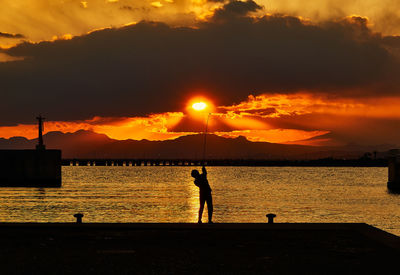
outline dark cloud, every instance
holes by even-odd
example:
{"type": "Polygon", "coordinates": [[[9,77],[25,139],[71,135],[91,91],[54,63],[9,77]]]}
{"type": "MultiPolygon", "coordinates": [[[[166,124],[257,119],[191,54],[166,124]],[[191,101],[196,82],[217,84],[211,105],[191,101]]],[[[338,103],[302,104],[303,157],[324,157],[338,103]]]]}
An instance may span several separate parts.
{"type": "Polygon", "coordinates": [[[262,7],[260,6],[255,2],[251,0],[243,1],[239,1],[233,0],[226,4],[222,7],[218,9],[215,10],[212,20],[217,21],[223,21],[233,19],[238,17],[242,17],[247,16],[250,12],[255,12],[262,9],[262,7]]]}
{"type": "Polygon", "coordinates": [[[400,36],[387,36],[389,37],[384,37],[382,40],[383,45],[385,45],[391,48],[398,50],[400,50],[400,36]]]}
{"type": "Polygon", "coordinates": [[[130,6],[124,5],[125,6],[121,6],[120,9],[125,10],[132,10],[134,9],[130,6]]]}
{"type": "Polygon", "coordinates": [[[21,34],[13,34],[4,32],[0,32],[0,38],[11,38],[20,39],[25,38],[25,36],[21,34]]]}
{"type": "MultiPolygon", "coordinates": [[[[246,113],[259,116],[265,116],[270,115],[278,112],[277,111],[275,108],[263,108],[265,109],[248,110],[245,111],[245,113],[246,113]]],[[[236,111],[237,115],[238,114],[242,113],[240,111],[236,111]]]]}
{"type": "MultiPolygon", "coordinates": [[[[36,114],[42,113],[52,120],[69,120],[86,119],[95,116],[133,116],[166,111],[180,111],[190,97],[200,93],[215,100],[217,104],[229,105],[246,99],[248,95],[275,92],[288,93],[302,91],[325,93],[335,96],[373,96],[399,93],[399,63],[388,50],[381,37],[372,33],[361,19],[353,18],[316,25],[293,17],[276,15],[259,18],[231,18],[222,22],[211,21],[200,25],[196,28],[173,28],[161,23],[144,22],[118,29],[106,29],[68,40],[61,40],[36,44],[24,43],[5,52],[10,55],[26,57],[24,61],[0,63],[0,80],[1,86],[0,115],[2,124],[30,122],[36,114]]],[[[250,1],[238,3],[234,0],[223,7],[225,12],[236,10],[236,14],[242,15],[259,8],[250,1]],[[244,5],[243,11],[230,5],[244,5]]]]}

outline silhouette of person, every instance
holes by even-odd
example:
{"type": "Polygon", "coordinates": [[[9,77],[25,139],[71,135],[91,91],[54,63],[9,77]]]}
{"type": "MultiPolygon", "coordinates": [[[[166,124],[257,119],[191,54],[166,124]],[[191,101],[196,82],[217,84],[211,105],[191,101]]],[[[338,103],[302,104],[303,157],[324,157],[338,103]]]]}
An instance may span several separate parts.
{"type": "Polygon", "coordinates": [[[196,179],[194,180],[194,184],[199,187],[200,195],[200,206],[199,210],[198,223],[202,223],[202,216],[204,208],[205,202],[207,203],[208,213],[208,223],[213,223],[212,221],[213,207],[211,189],[207,179],[207,172],[205,167],[203,164],[202,170],[202,174],[200,174],[198,170],[192,170],[191,175],[191,176],[196,179]]]}

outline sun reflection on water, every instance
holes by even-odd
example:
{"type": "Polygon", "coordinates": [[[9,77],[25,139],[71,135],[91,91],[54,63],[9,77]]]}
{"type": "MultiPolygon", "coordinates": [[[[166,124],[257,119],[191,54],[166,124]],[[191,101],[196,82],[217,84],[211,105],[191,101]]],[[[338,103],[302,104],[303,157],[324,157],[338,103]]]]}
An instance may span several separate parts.
{"type": "MultiPolygon", "coordinates": [[[[386,185],[387,168],[307,168],[285,167],[208,167],[208,177],[213,190],[214,222],[266,222],[265,213],[277,213],[276,222],[365,222],[400,236],[400,196],[387,193],[386,185]]],[[[75,222],[74,214],[80,212],[84,213],[83,222],[197,222],[199,202],[199,192],[189,173],[194,167],[63,167],[63,188],[0,188],[0,222],[75,222]]],[[[207,220],[205,208],[203,220],[207,220]]]]}

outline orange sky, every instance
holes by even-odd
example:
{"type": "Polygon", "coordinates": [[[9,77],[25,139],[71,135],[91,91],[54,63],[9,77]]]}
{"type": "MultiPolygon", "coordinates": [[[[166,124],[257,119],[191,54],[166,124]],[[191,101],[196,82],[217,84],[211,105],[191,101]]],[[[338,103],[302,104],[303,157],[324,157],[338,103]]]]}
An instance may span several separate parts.
{"type": "Polygon", "coordinates": [[[29,1],[19,0],[3,0],[0,12],[0,65],[5,89],[1,125],[12,125],[24,120],[24,124],[13,126],[0,126],[0,137],[7,138],[21,136],[31,139],[38,135],[33,112],[44,109],[46,120],[45,131],[74,132],[83,129],[105,134],[116,140],[133,139],[164,140],[195,133],[203,133],[209,112],[209,132],[226,137],[245,136],[248,140],[281,143],[321,145],[344,145],[348,143],[377,144],[390,143],[397,144],[400,137],[396,130],[400,125],[400,98],[397,94],[400,52],[400,2],[396,0],[335,1],[327,0],[247,0],[240,1],[174,0],[75,0],[62,1],[44,0],[29,1]],[[244,35],[256,33],[242,41],[236,38],[236,23],[244,29],[249,27],[243,17],[247,17],[252,26],[244,35]],[[233,44],[218,43],[213,47],[215,33],[229,33],[229,29],[233,34],[226,37],[233,44]],[[58,113],[68,113],[77,96],[68,96],[74,92],[82,97],[76,105],[78,116],[62,116],[58,113]],[[209,109],[196,113],[191,107],[193,102],[205,101],[209,109]],[[186,44],[180,48],[187,35],[198,32],[196,45],[186,44]],[[187,100],[192,89],[203,89],[204,93],[187,100]],[[18,108],[32,114],[32,122],[28,124],[18,108]],[[48,105],[32,108],[32,100],[40,97],[39,102],[48,105]],[[170,102],[188,101],[180,109],[170,102]],[[152,23],[135,24],[143,20],[161,22],[167,25],[152,23]],[[56,114],[67,121],[55,121],[50,118],[56,114]],[[125,50],[127,55],[121,57],[116,52],[125,50]],[[85,71],[93,74],[80,74],[79,65],[85,71]],[[162,84],[152,86],[155,82],[146,79],[156,79],[162,84]],[[53,89],[64,82],[65,89],[53,89]],[[20,114],[19,118],[6,120],[5,116],[13,117],[20,114]],[[162,46],[153,41],[167,41],[162,46]],[[131,79],[129,73],[136,74],[137,79],[131,79]],[[140,60],[135,56],[136,52],[142,55],[140,60]],[[175,68],[167,67],[176,62],[175,68]],[[109,93],[116,93],[110,100],[109,93]]]}
{"type": "MultiPolygon", "coordinates": [[[[228,1],[188,0],[161,0],[157,1],[149,0],[88,0],[84,1],[76,0],[61,1],[47,0],[28,1],[24,0],[2,0],[0,14],[0,32],[11,34],[19,34],[24,37],[13,38],[0,36],[0,46],[9,47],[25,40],[36,42],[40,41],[81,35],[97,29],[113,27],[119,27],[144,20],[165,22],[169,24],[181,26],[192,26],[200,21],[206,20],[216,8],[220,7],[228,1]]],[[[262,11],[257,12],[258,15],[276,13],[297,16],[314,21],[323,21],[335,18],[341,18],[351,15],[360,15],[369,19],[371,28],[376,31],[391,35],[400,34],[399,18],[400,14],[400,2],[396,0],[366,0],[362,1],[328,0],[257,0],[258,4],[263,7],[262,11]]]]}
{"type": "MultiPolygon", "coordinates": [[[[144,117],[125,117],[113,118],[95,117],[89,120],[69,122],[55,121],[45,121],[45,132],[53,131],[74,132],[83,129],[105,134],[111,138],[120,140],[129,139],[142,140],[140,139],[159,140],[173,139],[184,135],[204,132],[208,114],[210,113],[208,132],[225,137],[232,137],[244,136],[251,141],[261,141],[279,143],[318,145],[320,140],[316,138],[330,132],[337,127],[353,127],[355,120],[373,118],[400,119],[400,98],[389,98],[358,100],[325,98],[305,93],[299,93],[291,95],[274,94],[255,96],[250,95],[247,100],[233,106],[213,106],[212,102],[203,97],[196,97],[189,101],[185,109],[180,112],[173,112],[154,114],[144,117]],[[279,125],[281,118],[286,120],[301,116],[307,116],[310,124],[302,129],[298,127],[290,128],[285,125],[279,125]],[[201,101],[207,103],[207,108],[202,111],[194,111],[191,104],[201,101]],[[325,116],[340,116],[341,120],[324,119],[325,116]],[[184,120],[189,121],[176,132],[175,128],[184,120]],[[317,117],[316,121],[310,120],[310,116],[317,117]],[[315,141],[304,141],[314,137],[315,141]]],[[[15,136],[21,136],[31,139],[37,137],[37,127],[34,123],[9,127],[0,127],[0,137],[9,138],[15,136]]],[[[338,144],[331,140],[333,145],[344,145],[338,144]]],[[[307,119],[303,125],[307,124],[307,119]]]]}

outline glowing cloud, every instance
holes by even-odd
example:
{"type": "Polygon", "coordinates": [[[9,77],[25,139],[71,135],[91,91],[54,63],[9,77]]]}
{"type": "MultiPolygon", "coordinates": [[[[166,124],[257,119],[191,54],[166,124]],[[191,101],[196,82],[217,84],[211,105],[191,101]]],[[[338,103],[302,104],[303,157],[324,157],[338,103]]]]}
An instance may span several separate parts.
{"type": "MultiPolygon", "coordinates": [[[[123,117],[115,118],[95,117],[89,120],[72,122],[54,121],[49,121],[45,122],[45,133],[53,131],[59,131],[64,133],[71,132],[75,132],[79,130],[88,130],[100,133],[105,134],[111,138],[120,140],[131,139],[142,140],[140,139],[157,140],[163,140],[170,139],[182,136],[182,133],[170,133],[168,130],[178,123],[183,116],[183,114],[179,112],[175,112],[173,113],[154,114],[146,117],[123,117]]],[[[34,124],[20,124],[16,126],[4,127],[0,127],[0,137],[7,138],[17,136],[21,136],[32,139],[37,137],[37,126],[34,124]]]]}
{"type": "Polygon", "coordinates": [[[153,2],[150,4],[154,7],[159,8],[163,7],[163,4],[161,2],[157,1],[153,2]]]}
{"type": "MultiPolygon", "coordinates": [[[[247,100],[235,105],[215,107],[212,102],[202,97],[197,97],[189,101],[185,112],[172,112],[153,114],[141,117],[101,117],[97,116],[87,120],[66,122],[62,121],[47,121],[45,125],[45,131],[74,132],[80,130],[89,130],[99,133],[105,134],[111,138],[120,140],[131,139],[165,140],[202,132],[208,116],[212,111],[209,122],[209,132],[221,136],[231,138],[242,136],[253,142],[266,142],[311,145],[343,145],[354,139],[358,142],[362,142],[362,138],[368,138],[369,143],[383,136],[379,134],[385,131],[392,131],[400,116],[399,106],[400,98],[356,99],[327,98],[305,93],[289,95],[275,94],[256,96],[249,96],[247,100]],[[381,127],[379,132],[371,129],[370,123],[374,123],[375,127],[381,127]],[[383,119],[388,122],[382,123],[383,119]]],[[[23,136],[31,139],[37,137],[37,126],[33,124],[21,124],[16,126],[8,126],[0,127],[0,137],[7,138],[15,136],[23,136]]],[[[393,135],[392,140],[397,140],[399,136],[393,135]]],[[[388,135],[384,135],[386,141],[388,135]]]]}

